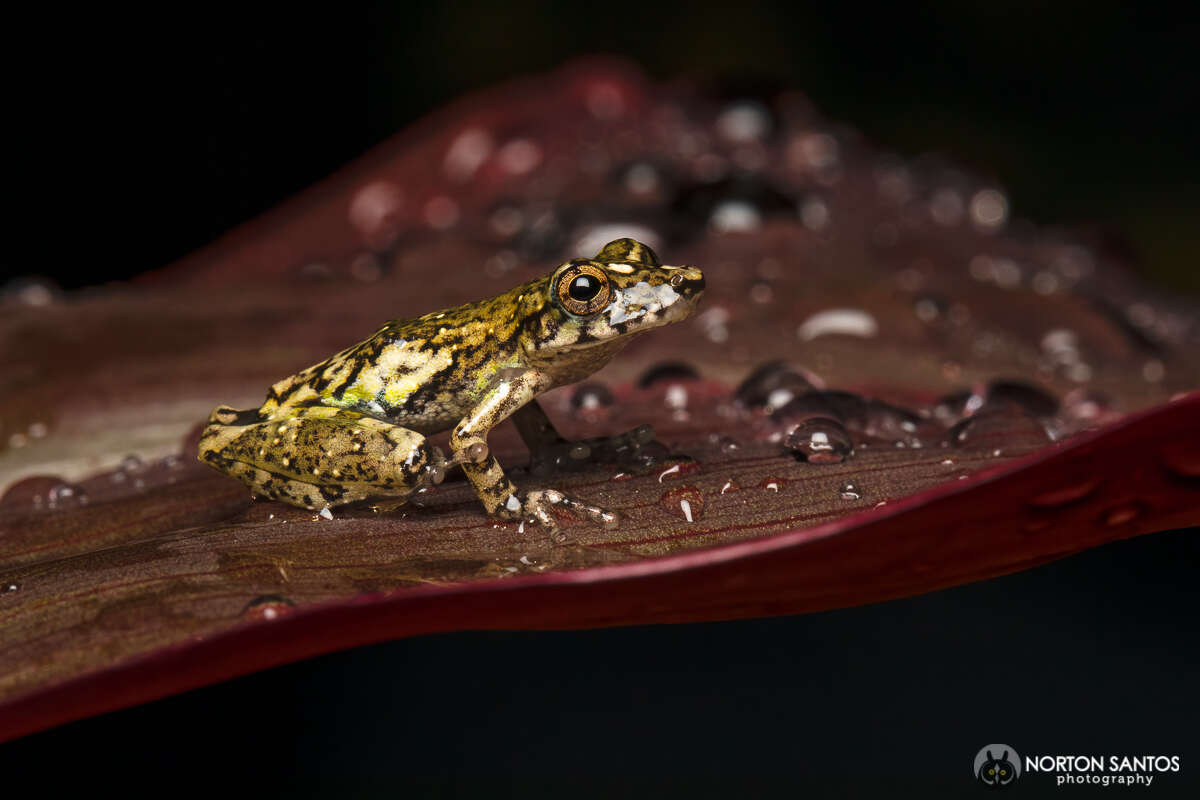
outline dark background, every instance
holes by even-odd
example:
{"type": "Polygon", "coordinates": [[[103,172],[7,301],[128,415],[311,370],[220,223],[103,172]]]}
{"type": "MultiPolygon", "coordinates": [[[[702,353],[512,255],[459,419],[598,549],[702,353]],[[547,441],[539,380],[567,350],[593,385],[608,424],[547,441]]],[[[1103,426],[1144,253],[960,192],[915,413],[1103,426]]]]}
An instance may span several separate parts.
{"type": "MultiPolygon", "coordinates": [[[[577,54],[607,52],[630,56],[656,77],[759,76],[804,89],[827,115],[853,124],[881,146],[907,155],[939,151],[1007,186],[1016,213],[1042,223],[1099,228],[1158,285],[1200,293],[1197,49],[1200,27],[1114,4],[906,3],[886,12],[855,4],[594,4],[469,2],[422,8],[405,5],[266,14],[198,9],[184,15],[51,12],[11,27],[16,46],[5,50],[12,198],[19,201],[4,262],[7,275],[40,275],[72,288],[125,278],[180,257],[307,186],[452,97],[514,75],[548,69],[577,54]]],[[[981,745],[1001,740],[1025,753],[1180,754],[1185,771],[1147,790],[1160,798],[1200,787],[1197,611],[1200,549],[1193,531],[1114,544],[1014,576],[877,606],[782,619],[565,633],[470,633],[418,638],[323,657],[0,745],[0,775],[46,774],[65,761],[75,774],[120,777],[170,768],[177,775],[252,773],[276,786],[343,796],[350,785],[381,792],[527,794],[544,787],[603,797],[627,781],[647,794],[729,795],[789,785],[869,795],[910,789],[937,796],[973,795],[969,763],[981,745]]],[[[1037,796],[1047,780],[1012,787],[1013,796],[1037,796]]]]}

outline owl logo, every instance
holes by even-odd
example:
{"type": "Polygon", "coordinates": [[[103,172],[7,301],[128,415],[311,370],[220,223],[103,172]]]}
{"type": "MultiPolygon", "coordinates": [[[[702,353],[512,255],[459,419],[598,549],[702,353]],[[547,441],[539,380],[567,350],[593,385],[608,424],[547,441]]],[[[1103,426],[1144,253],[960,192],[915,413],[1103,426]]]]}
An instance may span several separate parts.
{"type": "Polygon", "coordinates": [[[992,789],[1001,789],[1014,783],[1021,775],[1020,758],[1014,748],[1004,744],[989,744],[979,750],[974,761],[974,773],[977,780],[985,786],[992,789]]]}

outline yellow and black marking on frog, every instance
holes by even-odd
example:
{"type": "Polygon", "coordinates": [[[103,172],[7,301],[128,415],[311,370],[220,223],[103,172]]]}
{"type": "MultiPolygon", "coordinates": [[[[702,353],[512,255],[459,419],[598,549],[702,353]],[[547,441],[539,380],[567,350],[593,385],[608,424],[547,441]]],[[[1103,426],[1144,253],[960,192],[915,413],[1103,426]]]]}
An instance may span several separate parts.
{"type": "Polygon", "coordinates": [[[447,467],[460,463],[489,514],[506,519],[530,518],[554,526],[549,507],[559,505],[609,524],[616,516],[552,490],[518,492],[486,447],[489,429],[513,414],[530,449],[563,443],[534,399],[541,392],[585,378],[605,364],[635,335],[687,317],[695,307],[705,285],[699,268],[663,266],[649,247],[627,238],[607,244],[594,259],[572,259],[548,274],[493,298],[410,319],[389,321],[367,339],[272,386],[261,408],[241,411],[221,406],[213,412],[200,442],[200,460],[245,482],[256,493],[310,509],[378,497],[401,499],[441,477],[447,467]],[[425,435],[453,428],[450,459],[426,443],[425,435]]]}

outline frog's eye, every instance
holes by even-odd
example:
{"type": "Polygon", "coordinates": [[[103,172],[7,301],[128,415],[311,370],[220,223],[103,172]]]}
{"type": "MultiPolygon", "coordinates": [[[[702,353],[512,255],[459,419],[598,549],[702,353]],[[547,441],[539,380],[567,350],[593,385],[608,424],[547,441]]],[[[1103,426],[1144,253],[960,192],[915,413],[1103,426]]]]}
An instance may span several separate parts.
{"type": "Polygon", "coordinates": [[[559,276],[555,289],[555,295],[563,307],[572,314],[579,316],[589,316],[598,312],[609,304],[611,297],[611,289],[608,278],[603,269],[593,264],[574,264],[562,271],[559,276]]]}

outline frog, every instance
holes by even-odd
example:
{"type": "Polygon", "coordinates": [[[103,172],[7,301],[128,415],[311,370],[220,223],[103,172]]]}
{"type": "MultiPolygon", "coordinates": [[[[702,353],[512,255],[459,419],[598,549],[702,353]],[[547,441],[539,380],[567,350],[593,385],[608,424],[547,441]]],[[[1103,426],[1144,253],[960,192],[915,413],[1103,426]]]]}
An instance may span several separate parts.
{"type": "MultiPolygon", "coordinates": [[[[240,410],[224,405],[214,408],[200,437],[199,461],[243,482],[256,495],[314,511],[351,503],[378,502],[393,510],[417,493],[441,483],[448,470],[461,467],[488,517],[536,523],[561,536],[554,508],[611,528],[619,523],[619,514],[555,489],[517,489],[488,446],[488,433],[510,416],[534,459],[553,451],[588,456],[589,446],[562,438],[536,399],[546,391],[579,381],[599,370],[640,334],[690,317],[706,288],[703,272],[696,266],[664,266],[650,246],[628,237],[606,243],[593,258],[571,258],[546,274],[496,296],[416,317],[389,321],[364,340],[271,386],[259,408],[240,410]],[[448,455],[426,437],[450,430],[448,455]]],[[[653,437],[652,428],[644,426],[612,439],[635,444],[653,437]]]]}

